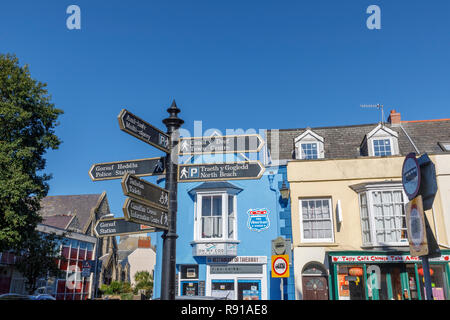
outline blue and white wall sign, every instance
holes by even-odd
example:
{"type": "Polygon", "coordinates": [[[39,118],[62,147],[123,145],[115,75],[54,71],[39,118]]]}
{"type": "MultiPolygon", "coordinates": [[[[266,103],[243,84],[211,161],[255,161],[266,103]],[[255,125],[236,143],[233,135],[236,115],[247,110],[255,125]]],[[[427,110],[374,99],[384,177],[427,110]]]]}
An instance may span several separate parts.
{"type": "Polygon", "coordinates": [[[251,231],[255,231],[260,232],[269,228],[270,224],[270,221],[268,215],[268,210],[266,209],[251,209],[247,211],[248,215],[248,219],[247,226],[251,231]]]}

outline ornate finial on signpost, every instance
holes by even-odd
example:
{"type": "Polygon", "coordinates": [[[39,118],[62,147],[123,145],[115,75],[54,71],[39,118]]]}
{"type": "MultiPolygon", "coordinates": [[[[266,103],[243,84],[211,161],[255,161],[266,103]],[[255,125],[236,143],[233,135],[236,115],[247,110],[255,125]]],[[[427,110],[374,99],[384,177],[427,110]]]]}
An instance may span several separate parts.
{"type": "Polygon", "coordinates": [[[171,105],[167,110],[167,111],[170,115],[169,117],[163,120],[163,122],[166,126],[168,130],[167,134],[168,133],[172,133],[175,130],[179,128],[184,122],[185,121],[177,117],[180,110],[177,106],[175,101],[174,99],[171,105]]]}

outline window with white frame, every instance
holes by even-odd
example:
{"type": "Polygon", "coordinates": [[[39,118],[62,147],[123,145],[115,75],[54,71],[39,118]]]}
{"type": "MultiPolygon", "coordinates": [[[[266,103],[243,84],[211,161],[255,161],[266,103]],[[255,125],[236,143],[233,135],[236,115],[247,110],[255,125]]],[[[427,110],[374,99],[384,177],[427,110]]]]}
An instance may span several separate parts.
{"type": "Polygon", "coordinates": [[[301,199],[299,204],[300,210],[301,240],[304,242],[334,242],[334,232],[332,214],[331,198],[321,198],[319,199],[301,199]]]}
{"type": "Polygon", "coordinates": [[[300,155],[301,159],[306,159],[304,160],[313,159],[318,159],[318,143],[301,143],[300,145],[300,149],[301,153],[300,155]]]}
{"type": "Polygon", "coordinates": [[[374,155],[377,156],[387,156],[392,155],[392,150],[391,139],[389,138],[385,138],[387,139],[374,139],[373,141],[374,155]]]}
{"type": "Polygon", "coordinates": [[[324,158],[324,139],[316,133],[311,130],[312,129],[308,129],[303,133],[294,139],[295,149],[295,157],[298,159],[307,160],[324,158]]]}
{"type": "Polygon", "coordinates": [[[396,188],[386,189],[382,188],[377,190],[371,189],[359,193],[359,200],[361,220],[362,237],[363,245],[369,246],[403,245],[408,244],[406,221],[406,216],[404,208],[405,202],[405,197],[401,188],[396,188]]]}
{"type": "Polygon", "coordinates": [[[195,224],[195,240],[236,240],[236,214],[235,210],[236,206],[236,195],[223,192],[215,192],[213,193],[197,193],[197,206],[195,224]]]}

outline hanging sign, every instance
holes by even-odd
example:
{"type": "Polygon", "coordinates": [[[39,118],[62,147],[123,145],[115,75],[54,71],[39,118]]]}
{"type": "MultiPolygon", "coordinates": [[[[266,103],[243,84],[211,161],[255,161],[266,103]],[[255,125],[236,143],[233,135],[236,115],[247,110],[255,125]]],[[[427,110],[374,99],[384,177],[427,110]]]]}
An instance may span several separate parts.
{"type": "Polygon", "coordinates": [[[422,202],[422,197],[418,196],[409,202],[406,206],[406,215],[407,231],[410,248],[410,252],[412,256],[424,256],[428,254],[428,250],[427,235],[424,217],[422,202]]]}
{"type": "Polygon", "coordinates": [[[402,168],[402,183],[406,194],[410,201],[417,196],[419,192],[421,181],[421,177],[420,166],[417,159],[415,153],[411,153],[406,156],[402,168]]]}

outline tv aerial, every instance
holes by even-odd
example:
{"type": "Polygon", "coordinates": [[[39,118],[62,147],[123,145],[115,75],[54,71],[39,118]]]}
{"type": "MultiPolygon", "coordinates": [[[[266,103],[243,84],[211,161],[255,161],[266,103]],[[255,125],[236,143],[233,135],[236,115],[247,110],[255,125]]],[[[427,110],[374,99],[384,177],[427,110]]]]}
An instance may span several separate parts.
{"type": "Polygon", "coordinates": [[[374,105],[374,104],[369,105],[365,104],[361,105],[360,106],[360,107],[365,108],[376,108],[380,109],[381,113],[381,123],[384,124],[384,112],[383,105],[379,104],[374,105]]]}

